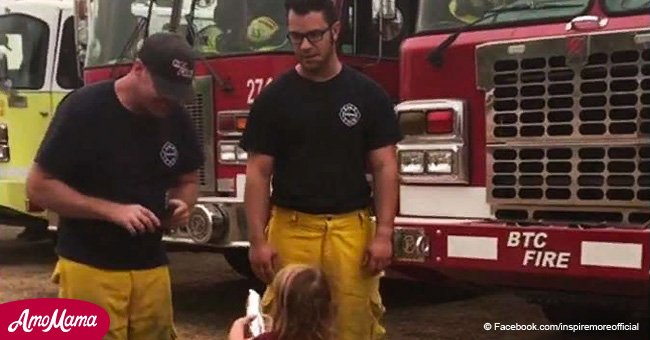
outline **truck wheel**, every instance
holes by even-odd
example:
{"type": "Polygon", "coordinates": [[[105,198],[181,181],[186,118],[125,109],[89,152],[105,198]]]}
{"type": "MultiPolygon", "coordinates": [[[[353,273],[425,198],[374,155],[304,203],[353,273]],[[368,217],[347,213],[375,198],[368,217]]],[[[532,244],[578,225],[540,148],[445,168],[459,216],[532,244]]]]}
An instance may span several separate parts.
{"type": "Polygon", "coordinates": [[[239,274],[249,279],[257,279],[253,272],[251,268],[250,263],[248,256],[248,248],[232,248],[224,250],[223,254],[226,260],[231,267],[239,274]]]}
{"type": "Polygon", "coordinates": [[[28,242],[32,242],[45,240],[51,238],[50,233],[48,230],[48,225],[46,221],[37,220],[25,225],[23,231],[17,235],[17,239],[28,242]]]}
{"type": "Polygon", "coordinates": [[[55,231],[50,231],[49,236],[50,239],[55,247],[57,246],[58,240],[58,233],[55,231]]]}

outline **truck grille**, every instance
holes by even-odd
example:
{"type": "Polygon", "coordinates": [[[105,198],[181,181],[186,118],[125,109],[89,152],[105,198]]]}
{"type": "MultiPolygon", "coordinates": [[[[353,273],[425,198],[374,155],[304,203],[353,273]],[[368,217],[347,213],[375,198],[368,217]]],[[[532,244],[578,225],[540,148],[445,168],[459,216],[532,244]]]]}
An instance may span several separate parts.
{"type": "Polygon", "coordinates": [[[194,84],[194,88],[195,94],[193,100],[184,106],[190,116],[193,125],[197,133],[199,144],[203,146],[203,150],[205,157],[205,161],[199,170],[200,180],[200,190],[206,192],[213,192],[215,183],[214,154],[214,133],[212,95],[212,83],[210,77],[197,77],[194,84]]]}
{"type": "MultiPolygon", "coordinates": [[[[200,93],[196,93],[191,103],[187,103],[185,107],[189,114],[194,128],[197,133],[200,145],[203,145],[207,136],[203,133],[205,125],[203,114],[203,106],[204,96],[200,93]]],[[[206,185],[206,171],[205,166],[202,166],[199,171],[200,177],[200,185],[206,185]]]]}
{"type": "Polygon", "coordinates": [[[576,63],[576,56],[567,53],[567,39],[563,37],[514,43],[494,43],[479,47],[477,53],[480,86],[486,90],[487,178],[488,199],[497,217],[521,221],[567,221],[579,223],[601,222],[644,225],[650,220],[650,149],[647,142],[650,135],[650,50],[635,41],[640,32],[617,32],[593,35],[586,39],[586,52],[576,63]],[[522,51],[513,55],[512,50],[522,51]]]}
{"type": "Polygon", "coordinates": [[[492,172],[490,196],[493,202],[515,200],[521,203],[534,203],[538,200],[544,200],[547,205],[583,205],[594,204],[610,206],[632,206],[645,207],[650,205],[650,147],[634,146],[572,146],[570,147],[518,147],[514,148],[494,147],[489,150],[490,157],[488,163],[492,172]]]}
{"type": "Polygon", "coordinates": [[[643,51],[631,50],[592,54],[588,57],[588,65],[581,70],[569,69],[566,56],[555,56],[527,58],[518,61],[510,59],[498,60],[494,63],[494,77],[493,110],[489,111],[488,118],[489,132],[494,139],[547,138],[572,137],[584,139],[593,138],[603,138],[638,137],[650,135],[650,48],[643,51]]]}

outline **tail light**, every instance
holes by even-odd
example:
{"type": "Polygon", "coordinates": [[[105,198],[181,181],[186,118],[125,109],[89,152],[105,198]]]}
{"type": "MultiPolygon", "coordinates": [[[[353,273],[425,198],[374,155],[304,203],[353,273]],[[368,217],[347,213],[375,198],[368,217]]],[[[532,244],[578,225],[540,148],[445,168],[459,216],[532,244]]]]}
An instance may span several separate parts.
{"type": "Polygon", "coordinates": [[[444,110],[435,110],[427,112],[426,116],[427,124],[427,133],[432,134],[448,134],[453,132],[454,115],[454,111],[451,109],[444,110]]]}
{"type": "Polygon", "coordinates": [[[463,101],[442,99],[439,100],[419,100],[400,103],[395,107],[402,132],[405,136],[404,140],[398,144],[398,157],[400,164],[401,181],[405,183],[413,183],[432,184],[441,183],[468,184],[468,173],[467,160],[468,156],[466,122],[465,116],[466,106],[463,101]]]}
{"type": "Polygon", "coordinates": [[[0,144],[8,144],[9,139],[8,134],[8,128],[6,124],[2,123],[0,123],[0,144]]]}
{"type": "Polygon", "coordinates": [[[248,111],[222,111],[218,113],[217,126],[218,134],[222,136],[231,137],[237,137],[242,135],[247,125],[248,111]]]}
{"type": "MultiPolygon", "coordinates": [[[[216,160],[219,165],[239,167],[245,165],[248,158],[248,153],[239,146],[239,140],[246,128],[248,119],[248,110],[230,110],[228,111],[221,111],[217,112],[217,132],[218,138],[216,150],[216,160]]],[[[231,175],[220,174],[221,177],[216,178],[217,190],[220,194],[229,196],[234,195],[237,189],[236,178],[231,175]]]]}
{"type": "Polygon", "coordinates": [[[426,134],[435,135],[445,135],[453,133],[455,129],[455,118],[457,114],[453,108],[442,108],[428,111],[422,110],[405,112],[401,112],[399,116],[399,121],[402,132],[406,135],[422,135],[426,134]]]}
{"type": "Polygon", "coordinates": [[[235,127],[237,130],[238,131],[242,131],[242,133],[245,129],[247,124],[247,117],[236,117],[235,120],[235,127]]]}
{"type": "Polygon", "coordinates": [[[9,146],[5,145],[0,145],[0,162],[9,162],[10,160],[10,151],[9,146]]]}
{"type": "Polygon", "coordinates": [[[9,140],[8,132],[8,128],[7,125],[2,123],[1,125],[0,123],[0,162],[9,162],[10,160],[10,148],[8,144],[9,140]]]}

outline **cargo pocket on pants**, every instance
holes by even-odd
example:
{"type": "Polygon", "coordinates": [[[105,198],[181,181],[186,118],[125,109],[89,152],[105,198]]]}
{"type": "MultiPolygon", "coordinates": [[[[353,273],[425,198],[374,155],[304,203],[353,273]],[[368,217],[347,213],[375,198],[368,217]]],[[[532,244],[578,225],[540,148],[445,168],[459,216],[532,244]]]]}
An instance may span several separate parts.
{"type": "Polygon", "coordinates": [[[379,291],[375,291],[370,294],[370,308],[373,319],[372,328],[372,340],[380,339],[384,339],[386,334],[386,330],[380,323],[386,310],[381,298],[379,291]]]}

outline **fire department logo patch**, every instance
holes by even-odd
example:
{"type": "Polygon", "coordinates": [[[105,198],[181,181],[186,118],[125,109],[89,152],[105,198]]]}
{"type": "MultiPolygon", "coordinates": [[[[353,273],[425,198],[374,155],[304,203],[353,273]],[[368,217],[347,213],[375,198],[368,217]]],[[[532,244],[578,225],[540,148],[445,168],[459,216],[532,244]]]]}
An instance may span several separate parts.
{"type": "Polygon", "coordinates": [[[163,163],[167,166],[171,168],[175,165],[178,159],[179,154],[178,150],[175,145],[170,142],[166,142],[162,147],[160,152],[160,156],[163,163]]]}
{"type": "Polygon", "coordinates": [[[341,120],[346,126],[351,127],[355,126],[359,122],[361,117],[361,113],[359,109],[355,105],[348,103],[343,106],[339,112],[339,116],[341,120]]]}

